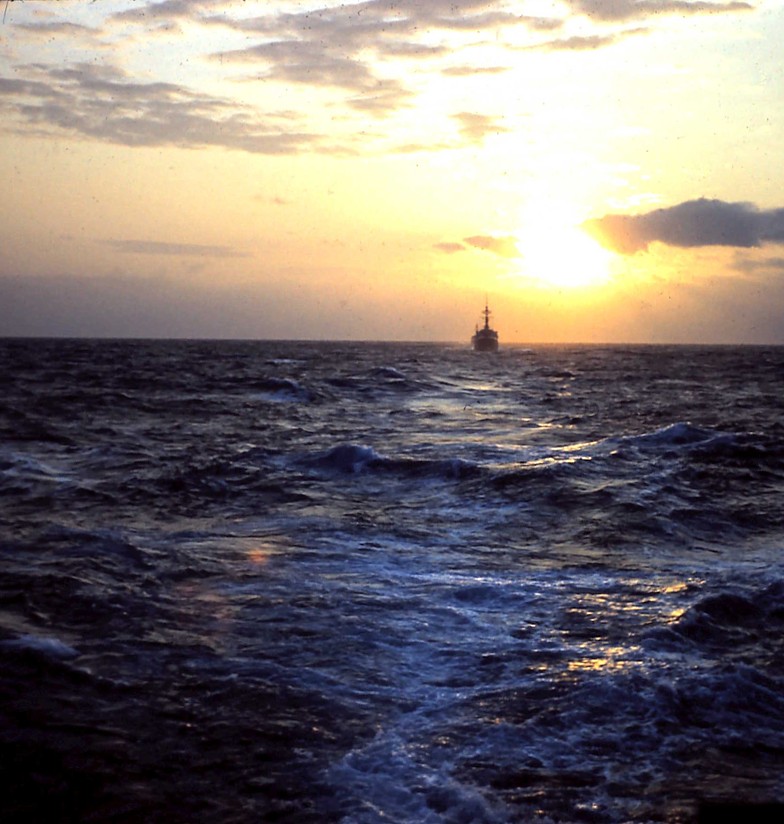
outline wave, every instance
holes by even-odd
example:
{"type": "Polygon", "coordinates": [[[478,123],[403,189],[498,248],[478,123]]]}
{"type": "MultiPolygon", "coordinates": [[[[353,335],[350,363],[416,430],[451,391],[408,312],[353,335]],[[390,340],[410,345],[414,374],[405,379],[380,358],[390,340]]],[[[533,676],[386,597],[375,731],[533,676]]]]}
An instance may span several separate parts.
{"type": "Polygon", "coordinates": [[[378,367],[372,370],[372,375],[388,380],[398,382],[403,382],[407,381],[406,375],[396,368],[388,366],[381,366],[383,367],[378,367]]]}
{"type": "Polygon", "coordinates": [[[483,470],[475,463],[460,458],[442,459],[419,459],[403,457],[390,457],[380,454],[368,446],[348,443],[338,445],[322,452],[302,458],[299,462],[303,466],[340,474],[356,474],[367,472],[395,474],[405,477],[427,477],[449,479],[459,479],[479,474],[483,470]]]}
{"type": "Polygon", "coordinates": [[[388,459],[382,457],[370,447],[351,444],[341,444],[315,456],[304,459],[303,464],[343,473],[355,474],[367,468],[376,468],[389,464],[388,459]]]}
{"type": "MultiPolygon", "coordinates": [[[[475,481],[482,484],[482,491],[492,490],[514,498],[544,500],[555,506],[603,508],[608,512],[633,518],[639,514],[656,514],[662,521],[673,518],[693,526],[699,515],[709,520],[722,512],[722,497],[730,491],[734,507],[743,506],[745,486],[736,487],[750,471],[779,477],[784,467],[778,446],[763,443],[757,435],[739,436],[681,422],[650,433],[621,437],[616,436],[566,447],[510,447],[475,458],[450,455],[422,458],[380,453],[369,445],[346,443],[294,460],[301,466],[329,473],[342,474],[372,473],[475,481]],[[657,505],[651,509],[651,497],[655,494],[657,505]]],[[[757,498],[759,507],[765,502],[757,498]]]]}
{"type": "Polygon", "coordinates": [[[682,421],[648,432],[608,439],[617,444],[617,453],[626,457],[631,451],[649,454],[653,453],[672,456],[710,448],[718,448],[734,443],[735,435],[682,421]]]}
{"type": "Polygon", "coordinates": [[[145,551],[119,530],[111,528],[81,529],[60,524],[49,527],[41,532],[38,539],[41,545],[56,549],[58,557],[97,561],[102,560],[125,569],[133,568],[148,569],[152,564],[145,551]]]}
{"type": "Polygon", "coordinates": [[[33,456],[2,449],[0,453],[0,490],[3,494],[30,495],[47,495],[75,486],[75,481],[72,473],[55,467],[33,456]]]}
{"type": "Polygon", "coordinates": [[[264,450],[250,449],[225,458],[187,460],[183,465],[167,467],[149,478],[143,474],[127,482],[125,490],[135,498],[149,501],[162,511],[171,510],[196,513],[201,506],[222,508],[250,506],[257,507],[263,503],[280,503],[304,499],[304,493],[297,490],[291,480],[283,478],[272,463],[271,456],[264,450]]]}
{"type": "Polygon", "coordinates": [[[380,366],[371,369],[364,373],[349,375],[335,375],[326,379],[326,383],[339,390],[349,393],[356,393],[363,397],[390,392],[401,393],[415,393],[427,388],[427,384],[413,379],[397,368],[389,366],[380,366]]]}
{"type": "Polygon", "coordinates": [[[24,635],[11,640],[0,641],[0,648],[9,651],[60,660],[68,660],[78,657],[80,653],[75,648],[56,638],[31,635],[24,635]]]}
{"type": "Polygon", "coordinates": [[[36,400],[35,405],[36,412],[32,412],[4,404],[0,404],[0,434],[6,441],[23,442],[36,442],[66,446],[71,446],[74,442],[72,438],[63,431],[63,425],[58,425],[57,421],[45,420],[40,416],[46,413],[46,405],[36,400]]]}
{"type": "Polygon", "coordinates": [[[259,380],[254,384],[254,388],[261,391],[261,396],[264,400],[276,402],[311,402],[315,396],[313,392],[295,380],[288,378],[278,378],[272,377],[259,380]]]}
{"type": "Polygon", "coordinates": [[[765,645],[770,652],[784,653],[784,581],[775,581],[758,590],[731,589],[707,595],[698,601],[670,626],[649,631],[646,640],[647,646],[652,649],[672,652],[693,651],[696,646],[706,653],[726,655],[729,659],[744,655],[744,650],[754,650],[754,656],[758,656],[760,639],[767,639],[765,645]]]}
{"type": "Polygon", "coordinates": [[[784,455],[780,440],[761,433],[745,432],[731,432],[699,426],[688,422],[677,422],[651,432],[608,439],[608,443],[616,443],[618,455],[628,456],[631,450],[647,454],[654,453],[667,457],[682,456],[694,457],[704,461],[709,460],[737,462],[780,461],[784,455]]]}

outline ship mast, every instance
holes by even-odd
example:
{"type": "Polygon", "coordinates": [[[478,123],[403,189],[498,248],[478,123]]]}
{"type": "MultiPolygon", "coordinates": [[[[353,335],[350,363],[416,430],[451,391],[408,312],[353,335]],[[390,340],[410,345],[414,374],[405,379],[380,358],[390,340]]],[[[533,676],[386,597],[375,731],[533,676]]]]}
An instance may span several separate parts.
{"type": "Polygon", "coordinates": [[[487,296],[486,299],[486,305],[483,314],[485,318],[485,323],[484,328],[489,330],[489,321],[490,311],[488,307],[487,296]]]}

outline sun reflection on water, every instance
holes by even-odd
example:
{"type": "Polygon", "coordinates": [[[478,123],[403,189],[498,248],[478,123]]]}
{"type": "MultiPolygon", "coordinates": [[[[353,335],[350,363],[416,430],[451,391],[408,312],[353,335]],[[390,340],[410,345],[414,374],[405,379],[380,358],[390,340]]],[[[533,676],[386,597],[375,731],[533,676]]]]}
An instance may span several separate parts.
{"type": "MultiPolygon", "coordinates": [[[[632,669],[637,664],[637,660],[629,657],[634,653],[638,652],[640,648],[636,646],[625,647],[621,646],[615,646],[602,649],[600,655],[590,655],[570,661],[567,665],[567,670],[571,672],[584,672],[588,671],[599,672],[620,672],[632,669]]],[[[595,652],[589,645],[585,645],[584,649],[588,653],[595,652]]]]}
{"type": "Polygon", "coordinates": [[[639,630],[641,620],[643,627],[661,626],[675,622],[688,610],[690,604],[682,599],[700,583],[686,578],[655,581],[631,578],[623,581],[603,582],[611,587],[605,591],[600,582],[595,589],[574,594],[570,605],[564,609],[556,633],[568,652],[567,671],[573,673],[618,673],[646,666],[646,658],[639,630]],[[627,633],[627,627],[636,629],[627,633]]]}

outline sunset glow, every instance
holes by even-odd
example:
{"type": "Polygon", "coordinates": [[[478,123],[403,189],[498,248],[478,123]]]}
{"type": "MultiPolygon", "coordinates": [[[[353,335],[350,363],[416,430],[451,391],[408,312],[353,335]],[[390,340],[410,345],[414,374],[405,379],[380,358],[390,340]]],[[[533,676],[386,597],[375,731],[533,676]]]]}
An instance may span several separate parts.
{"type": "Polygon", "coordinates": [[[467,340],[487,293],[497,308],[495,319],[503,341],[627,340],[631,329],[646,339],[717,342],[784,342],[784,323],[772,307],[784,303],[784,207],[775,157],[784,137],[780,86],[784,9],[778,0],[665,3],[624,0],[364,2],[112,0],[54,3],[32,1],[7,5],[0,33],[0,168],[6,197],[0,235],[0,334],[21,335],[467,340]],[[585,305],[602,305],[603,327],[585,305]]]}
{"type": "Polygon", "coordinates": [[[577,227],[560,225],[544,220],[530,223],[522,234],[519,246],[521,253],[521,268],[525,276],[543,284],[562,289],[599,289],[610,277],[614,255],[606,250],[577,227]]]}

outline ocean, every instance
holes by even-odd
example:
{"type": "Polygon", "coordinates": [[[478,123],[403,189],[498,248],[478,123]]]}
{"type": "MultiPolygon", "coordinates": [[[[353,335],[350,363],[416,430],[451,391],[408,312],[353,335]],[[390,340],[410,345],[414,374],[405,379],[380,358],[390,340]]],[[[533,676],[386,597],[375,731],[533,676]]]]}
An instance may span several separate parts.
{"type": "Polygon", "coordinates": [[[4,822],[308,822],[448,824],[527,822],[697,822],[734,808],[745,824],[775,813],[784,793],[784,348],[653,346],[506,346],[495,356],[455,345],[378,343],[30,340],[0,340],[0,819],[4,822]]]}

